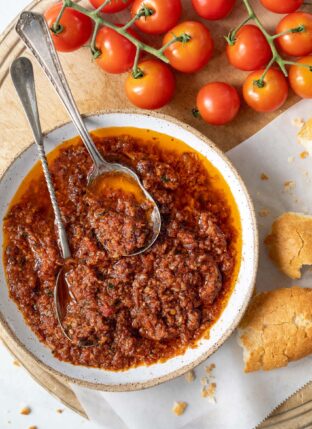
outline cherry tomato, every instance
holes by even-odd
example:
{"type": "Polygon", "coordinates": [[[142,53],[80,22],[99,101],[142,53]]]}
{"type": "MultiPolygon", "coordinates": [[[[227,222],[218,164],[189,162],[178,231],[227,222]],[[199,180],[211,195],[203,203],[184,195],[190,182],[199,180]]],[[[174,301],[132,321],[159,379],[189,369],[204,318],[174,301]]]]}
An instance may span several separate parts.
{"type": "MultiPolygon", "coordinates": [[[[55,47],[57,51],[68,52],[73,51],[78,49],[86,43],[87,43],[91,36],[93,28],[92,20],[87,16],[77,11],[70,8],[66,8],[60,21],[62,29],[57,35],[51,29],[51,34],[55,47]]],[[[57,18],[62,7],[62,3],[57,3],[46,10],[44,16],[50,29],[52,28],[57,18]]]]}
{"type": "Polygon", "coordinates": [[[233,8],[235,4],[236,0],[192,0],[193,7],[199,16],[208,20],[218,20],[224,18],[229,15],[233,8]]]}
{"type": "Polygon", "coordinates": [[[304,56],[310,54],[312,51],[312,14],[307,13],[303,12],[295,12],[284,17],[279,23],[276,29],[276,34],[301,26],[305,27],[302,32],[290,33],[281,36],[277,39],[277,43],[281,49],[286,54],[292,56],[304,56]]]}
{"type": "MultiPolygon", "coordinates": [[[[101,12],[106,13],[115,13],[120,11],[128,7],[133,0],[111,0],[105,7],[101,9],[101,12]]],[[[92,5],[95,9],[97,9],[103,4],[103,0],[89,0],[92,5]]]]}
{"type": "Polygon", "coordinates": [[[198,71],[208,63],[212,55],[214,44],[209,31],[202,23],[194,21],[186,21],[176,26],[166,34],[163,40],[163,45],[165,45],[172,40],[174,36],[179,37],[185,35],[191,39],[183,42],[181,41],[177,41],[170,45],[164,52],[169,60],[172,67],[182,72],[191,73],[198,71]]]}
{"type": "Polygon", "coordinates": [[[296,94],[303,98],[312,98],[312,55],[301,58],[300,60],[296,61],[303,64],[307,64],[311,66],[311,70],[308,68],[300,66],[292,65],[289,71],[289,79],[290,85],[296,94]]]}
{"type": "Polygon", "coordinates": [[[209,83],[199,90],[197,97],[197,108],[202,118],[208,123],[214,125],[223,125],[231,121],[238,113],[240,106],[240,99],[237,90],[232,86],[226,83],[220,82],[215,82],[213,83],[209,83]]]}
{"type": "Polygon", "coordinates": [[[270,112],[275,110],[282,106],[286,100],[288,95],[288,86],[287,81],[281,71],[271,68],[267,73],[264,80],[264,87],[259,87],[256,82],[260,79],[265,69],[252,72],[246,79],[243,86],[243,96],[247,104],[255,110],[259,112],[270,112]]]}
{"type": "Polygon", "coordinates": [[[264,67],[269,62],[272,57],[272,52],[270,46],[260,29],[253,25],[245,25],[236,33],[234,44],[227,44],[226,51],[229,62],[236,68],[247,71],[255,70],[264,67]]]}
{"type": "Polygon", "coordinates": [[[261,2],[265,8],[266,8],[272,12],[281,14],[285,14],[294,12],[302,5],[303,1],[304,0],[261,0],[261,2]]]}
{"type": "Polygon", "coordinates": [[[135,22],[138,28],[144,32],[150,34],[161,34],[166,32],[176,25],[176,24],[180,18],[182,11],[181,0],[135,0],[132,7],[131,12],[132,16],[138,14],[141,9],[145,8],[153,13],[149,16],[143,16],[135,22]]]}
{"type": "Polygon", "coordinates": [[[135,79],[131,73],[126,80],[125,88],[128,99],[137,107],[145,109],[157,109],[162,107],[170,101],[174,95],[175,85],[175,81],[174,76],[170,68],[164,63],[157,60],[152,59],[141,62],[138,66],[143,73],[143,77],[135,79]]]}
{"type": "MultiPolygon", "coordinates": [[[[104,26],[99,31],[96,38],[96,48],[102,53],[96,60],[97,64],[104,70],[109,73],[122,73],[128,71],[133,66],[136,53],[136,46],[126,38],[118,33],[114,30],[104,26]]],[[[138,39],[137,34],[132,30],[130,28],[127,32],[138,39]]]]}

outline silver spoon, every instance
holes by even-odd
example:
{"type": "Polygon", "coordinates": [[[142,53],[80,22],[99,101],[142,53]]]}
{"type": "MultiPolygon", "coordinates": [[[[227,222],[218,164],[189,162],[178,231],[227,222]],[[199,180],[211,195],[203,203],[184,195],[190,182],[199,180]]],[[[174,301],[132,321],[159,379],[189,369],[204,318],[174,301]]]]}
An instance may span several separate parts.
{"type": "Polygon", "coordinates": [[[116,163],[110,163],[104,160],[91,138],[78,110],[67,82],[58,57],[54,47],[48,26],[43,16],[38,14],[26,11],[21,14],[16,26],[16,30],[21,39],[33,54],[44,72],[49,79],[64,105],[93,161],[93,167],[88,177],[88,186],[98,177],[106,173],[119,173],[127,175],[134,179],[137,184],[142,191],[146,199],[152,203],[153,209],[151,213],[152,230],[153,232],[150,240],[144,247],[129,255],[123,256],[131,256],[140,254],[146,251],[154,244],[158,237],[161,229],[161,217],[159,209],[155,201],[148,191],[143,186],[137,174],[129,168],[123,165],[116,163]]]}
{"type": "MultiPolygon", "coordinates": [[[[32,130],[37,147],[49,193],[54,213],[58,237],[58,243],[62,256],[64,260],[71,258],[71,253],[64,225],[62,219],[60,210],[57,201],[54,187],[49,170],[45,152],[44,145],[39,116],[35,89],[34,76],[32,64],[29,59],[22,57],[17,59],[12,63],[10,71],[12,80],[25,112],[29,123],[32,130]]],[[[64,273],[64,267],[58,272],[54,297],[57,318],[64,334],[70,341],[71,339],[64,328],[62,322],[66,314],[67,303],[71,299],[75,299],[70,290],[70,285],[63,287],[59,287],[61,281],[66,281],[64,273]],[[60,300],[59,294],[63,294],[60,300]]]]}
{"type": "MultiPolygon", "coordinates": [[[[63,103],[67,111],[78,131],[93,161],[93,167],[88,177],[88,185],[91,185],[96,178],[106,173],[120,173],[125,174],[134,179],[146,197],[153,205],[151,216],[153,234],[148,244],[134,253],[128,256],[138,255],[146,251],[154,244],[158,237],[161,229],[161,217],[159,209],[155,201],[143,186],[137,174],[126,166],[116,163],[109,163],[105,161],[97,149],[91,138],[81,117],[72,95],[53,44],[49,29],[45,20],[41,15],[30,12],[22,12],[16,26],[16,31],[25,44],[33,54],[44,72],[47,76],[63,103]]],[[[71,340],[62,323],[65,317],[68,300],[73,299],[70,293],[70,289],[65,277],[64,269],[62,269],[57,276],[54,295],[55,306],[58,320],[65,335],[71,340]]],[[[93,344],[87,341],[83,346],[92,346],[93,344]]],[[[60,235],[60,240],[64,237],[60,235]]]]}

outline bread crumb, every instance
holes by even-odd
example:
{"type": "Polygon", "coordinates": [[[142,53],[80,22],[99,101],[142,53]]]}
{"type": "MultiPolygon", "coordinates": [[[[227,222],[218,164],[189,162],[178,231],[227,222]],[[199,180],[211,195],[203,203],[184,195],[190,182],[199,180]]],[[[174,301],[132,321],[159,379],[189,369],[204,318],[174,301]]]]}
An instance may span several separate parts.
{"type": "Polygon", "coordinates": [[[292,163],[294,160],[295,159],[294,156],[290,156],[289,158],[288,156],[288,163],[292,163]]]}
{"type": "Polygon", "coordinates": [[[185,380],[189,383],[193,382],[195,380],[196,376],[194,371],[192,370],[190,371],[188,371],[185,375],[185,380]]]}
{"type": "Polygon", "coordinates": [[[18,360],[13,360],[13,365],[18,367],[22,366],[21,365],[18,360]]]}
{"type": "Polygon", "coordinates": [[[202,377],[200,381],[202,383],[200,384],[204,386],[208,384],[209,384],[209,378],[207,376],[203,376],[205,377],[202,377]]]}
{"type": "Polygon", "coordinates": [[[297,118],[294,118],[291,120],[291,124],[297,127],[301,128],[305,123],[303,119],[298,117],[295,117],[297,118]]]}
{"type": "Polygon", "coordinates": [[[208,375],[211,375],[213,370],[216,368],[216,365],[213,363],[211,364],[210,365],[205,367],[205,370],[208,375]]]}
{"type": "Polygon", "coordinates": [[[215,395],[216,391],[216,383],[211,383],[210,385],[204,386],[201,392],[201,396],[204,398],[208,398],[211,402],[215,403],[216,401],[215,395]]]}
{"type": "Polygon", "coordinates": [[[298,143],[302,145],[309,154],[312,154],[312,118],[311,118],[306,122],[305,122],[303,126],[300,130],[297,135],[298,141],[298,143]]]}
{"type": "Polygon", "coordinates": [[[309,155],[310,154],[306,151],[304,151],[300,153],[300,158],[302,159],[306,159],[309,155]]]}
{"type": "Polygon", "coordinates": [[[24,407],[20,410],[20,414],[23,415],[29,415],[31,413],[31,409],[28,407],[24,407]]]}
{"type": "Polygon", "coordinates": [[[61,414],[65,411],[62,409],[57,409],[56,411],[57,413],[61,414]]]}
{"type": "Polygon", "coordinates": [[[37,426],[31,426],[27,429],[37,429],[37,426]]]}
{"type": "Polygon", "coordinates": [[[263,172],[260,176],[260,179],[263,181],[265,181],[269,180],[269,177],[264,173],[263,172]]]}
{"type": "Polygon", "coordinates": [[[285,181],[284,184],[284,190],[286,191],[290,191],[294,189],[295,187],[295,182],[291,181],[285,181]]]}
{"type": "Polygon", "coordinates": [[[267,217],[270,213],[270,211],[268,209],[264,208],[260,210],[259,211],[258,213],[260,217],[267,217]]]}
{"type": "Polygon", "coordinates": [[[177,416],[182,416],[180,415],[184,414],[185,410],[187,407],[187,403],[185,402],[176,401],[173,406],[172,408],[172,412],[177,416]]]}

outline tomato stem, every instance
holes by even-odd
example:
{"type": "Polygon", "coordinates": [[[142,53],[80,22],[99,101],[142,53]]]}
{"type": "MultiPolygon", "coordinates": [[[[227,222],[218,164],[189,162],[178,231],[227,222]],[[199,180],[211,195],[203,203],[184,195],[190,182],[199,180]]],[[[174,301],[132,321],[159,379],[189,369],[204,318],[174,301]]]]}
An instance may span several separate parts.
{"type": "Polygon", "coordinates": [[[111,0],[104,0],[102,4],[94,11],[96,15],[97,14],[100,13],[102,10],[104,8],[109,4],[111,3],[111,0]]]}
{"type": "Polygon", "coordinates": [[[282,36],[286,34],[293,33],[297,33],[305,31],[305,27],[304,25],[300,25],[300,26],[286,30],[280,33],[276,34],[272,36],[271,37],[272,41],[273,40],[282,36]]]}
{"type": "Polygon", "coordinates": [[[98,20],[95,24],[91,41],[91,52],[94,59],[98,58],[101,55],[101,51],[96,47],[96,38],[100,25],[100,24],[98,20]]]}
{"type": "Polygon", "coordinates": [[[235,44],[236,39],[236,35],[239,30],[252,19],[251,16],[248,16],[245,20],[240,23],[237,27],[228,34],[228,36],[225,36],[225,38],[228,44],[231,45],[231,46],[235,44]]]}
{"type": "Polygon", "coordinates": [[[146,17],[150,16],[154,14],[154,11],[144,6],[139,11],[129,22],[122,27],[124,31],[125,31],[133,25],[136,21],[142,17],[146,17]]]}
{"type": "MultiPolygon", "coordinates": [[[[111,0],[104,2],[101,7],[95,10],[90,10],[71,0],[63,0],[63,5],[61,13],[63,13],[67,6],[91,18],[95,23],[96,31],[94,31],[92,39],[96,40],[96,35],[99,28],[102,25],[114,30],[119,34],[123,36],[136,46],[136,48],[146,52],[154,56],[164,62],[169,63],[168,59],[163,53],[163,48],[156,49],[140,41],[129,33],[128,34],[127,30],[137,18],[137,15],[131,19],[128,24],[123,27],[119,27],[108,21],[101,16],[100,12],[105,5],[109,3],[111,0]],[[130,24],[132,20],[133,22],[130,24]]],[[[153,10],[148,8],[144,6],[138,14],[142,13],[141,17],[142,16],[151,16],[154,12],[153,10]],[[142,14],[144,9],[144,15],[142,14]]],[[[96,48],[92,45],[91,41],[91,49],[94,49],[94,52],[97,52],[96,48]]],[[[62,16],[60,12],[60,17],[55,24],[59,25],[59,21],[62,16]]]]}
{"type": "Polygon", "coordinates": [[[308,68],[311,73],[312,71],[312,65],[308,64],[306,64],[298,62],[288,61],[284,61],[285,64],[290,65],[298,66],[308,68]]]}
{"type": "Polygon", "coordinates": [[[198,108],[196,107],[192,109],[192,113],[195,118],[201,118],[201,116],[198,108]]]}
{"type": "Polygon", "coordinates": [[[140,47],[137,47],[136,54],[132,71],[132,76],[136,79],[143,77],[144,75],[143,71],[138,67],[138,63],[140,56],[141,51],[140,47]]]}
{"type": "Polygon", "coordinates": [[[254,81],[254,84],[260,88],[264,87],[265,83],[265,77],[271,67],[276,60],[273,56],[272,58],[266,67],[260,79],[254,81]]]}
{"type": "Polygon", "coordinates": [[[60,21],[62,17],[67,6],[66,2],[65,0],[60,11],[55,22],[54,23],[51,28],[51,30],[54,34],[58,34],[62,32],[63,31],[63,27],[60,23],[60,21]]]}
{"type": "Polygon", "coordinates": [[[177,36],[172,33],[173,34],[173,38],[159,49],[159,52],[163,53],[166,49],[174,43],[179,42],[184,43],[188,43],[192,38],[189,34],[185,33],[183,33],[179,36],[177,36]]]}

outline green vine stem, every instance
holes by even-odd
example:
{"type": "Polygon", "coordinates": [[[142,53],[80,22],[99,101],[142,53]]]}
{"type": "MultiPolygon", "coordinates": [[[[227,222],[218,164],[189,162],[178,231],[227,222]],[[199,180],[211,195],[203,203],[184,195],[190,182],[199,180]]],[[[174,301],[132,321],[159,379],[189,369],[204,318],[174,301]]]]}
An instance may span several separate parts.
{"type": "Polygon", "coordinates": [[[95,10],[96,13],[100,13],[102,10],[103,9],[112,1],[110,0],[104,0],[102,4],[95,10]]]}
{"type": "Polygon", "coordinates": [[[312,67],[307,64],[293,62],[285,60],[283,58],[279,53],[275,45],[275,40],[282,35],[289,33],[296,33],[303,32],[306,28],[302,25],[279,34],[274,35],[270,35],[265,28],[262,23],[256,15],[254,10],[250,4],[249,0],[242,0],[243,3],[248,13],[248,17],[226,37],[227,43],[231,45],[235,44],[236,35],[240,28],[241,28],[248,22],[252,20],[261,31],[268,43],[271,49],[272,53],[272,58],[265,69],[261,77],[254,83],[260,88],[264,86],[264,79],[267,73],[271,66],[275,63],[279,66],[284,75],[287,77],[288,73],[286,65],[296,65],[309,68],[312,72],[312,67]]]}
{"type": "Polygon", "coordinates": [[[66,8],[67,7],[65,2],[64,2],[57,18],[51,29],[55,34],[58,34],[63,31],[63,27],[60,23],[60,20],[63,15],[66,8]]]}
{"type": "MultiPolygon", "coordinates": [[[[93,57],[96,58],[102,53],[96,48],[96,36],[100,26],[105,26],[115,31],[127,39],[136,46],[137,52],[136,58],[133,69],[133,73],[137,78],[142,76],[142,72],[139,72],[137,64],[141,52],[144,51],[164,62],[168,64],[169,62],[168,58],[164,55],[162,48],[156,49],[142,42],[127,32],[127,29],[133,25],[136,20],[143,16],[151,16],[154,12],[150,9],[144,6],[135,17],[132,18],[127,24],[122,27],[120,27],[106,20],[101,16],[100,11],[112,0],[105,0],[99,8],[95,10],[90,10],[78,4],[71,0],[63,0],[63,5],[58,17],[51,29],[54,33],[60,33],[63,29],[60,23],[60,21],[65,10],[68,7],[80,12],[89,17],[94,21],[95,25],[91,41],[91,49],[93,57]]],[[[175,41],[180,38],[175,38],[171,43],[175,41]]]]}
{"type": "Polygon", "coordinates": [[[174,43],[178,42],[183,43],[181,44],[187,43],[191,40],[191,36],[189,34],[185,33],[184,33],[179,36],[177,36],[172,33],[173,37],[170,41],[166,43],[163,47],[159,49],[159,52],[163,53],[166,49],[174,43]]]}
{"type": "Polygon", "coordinates": [[[63,32],[63,26],[59,23],[66,8],[71,8],[91,18],[94,22],[94,28],[91,40],[90,48],[94,59],[98,58],[102,53],[96,48],[96,37],[100,27],[105,26],[115,31],[127,39],[136,46],[136,55],[132,72],[133,77],[137,79],[143,77],[143,72],[139,69],[138,64],[141,52],[144,51],[164,62],[168,64],[169,62],[168,58],[164,55],[164,51],[173,43],[177,42],[186,43],[191,40],[191,36],[187,34],[183,34],[179,36],[173,36],[173,39],[163,47],[156,49],[144,43],[137,39],[127,31],[136,21],[142,17],[147,17],[153,15],[154,11],[144,5],[135,16],[127,23],[124,26],[120,27],[104,19],[101,13],[102,9],[113,0],[105,0],[96,10],[90,10],[78,4],[72,0],[63,0],[63,4],[59,14],[51,29],[56,34],[63,32]]]}

